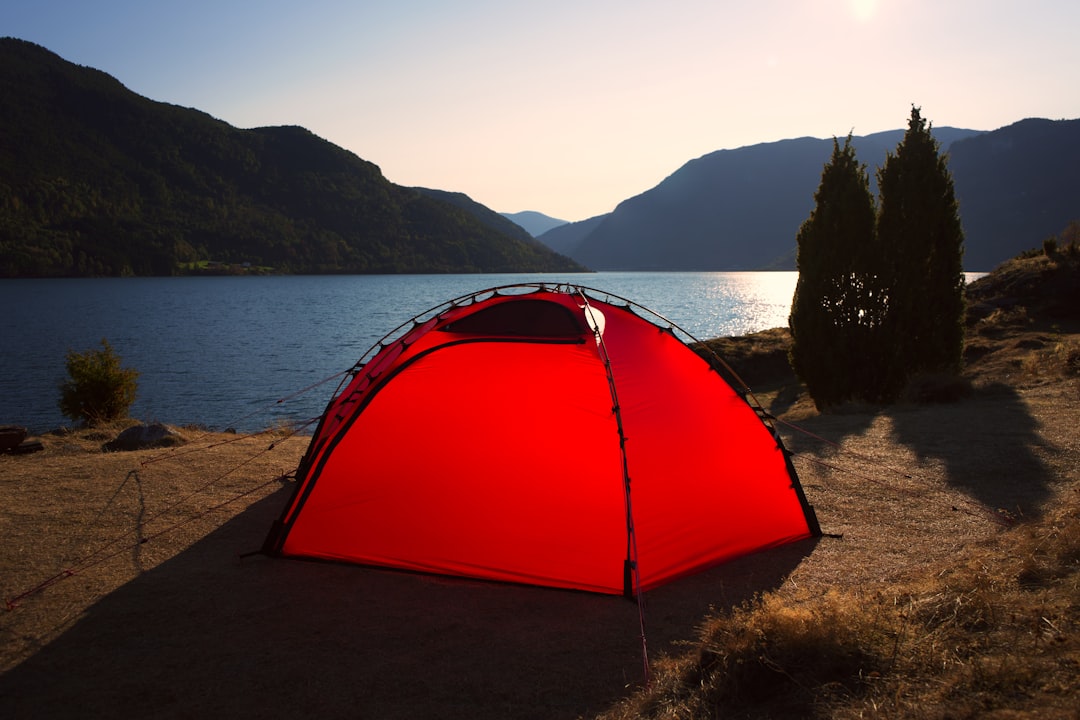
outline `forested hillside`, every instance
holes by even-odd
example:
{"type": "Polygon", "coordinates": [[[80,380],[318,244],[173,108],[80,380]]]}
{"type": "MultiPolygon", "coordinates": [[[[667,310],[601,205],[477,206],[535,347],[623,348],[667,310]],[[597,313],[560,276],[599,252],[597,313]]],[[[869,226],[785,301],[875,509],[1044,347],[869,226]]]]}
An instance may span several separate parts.
{"type": "Polygon", "coordinates": [[[215,271],[322,273],[522,272],[578,270],[582,267],[526,236],[511,236],[478,220],[476,214],[421,190],[396,186],[385,179],[377,166],[296,126],[240,130],[201,112],[142,98],[102,72],[77,66],[30,42],[0,38],[0,266],[0,277],[155,275],[215,271]]]}

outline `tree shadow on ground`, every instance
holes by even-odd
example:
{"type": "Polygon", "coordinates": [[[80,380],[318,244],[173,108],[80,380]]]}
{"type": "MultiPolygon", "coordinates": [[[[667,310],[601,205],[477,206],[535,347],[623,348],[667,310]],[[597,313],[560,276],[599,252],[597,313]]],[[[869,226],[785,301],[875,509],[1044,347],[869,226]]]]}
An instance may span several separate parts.
{"type": "Polygon", "coordinates": [[[963,492],[992,514],[1036,517],[1052,493],[1053,471],[1040,456],[1040,452],[1054,449],[1042,438],[1038,421],[1032,416],[1015,389],[1005,385],[993,385],[979,390],[975,395],[955,403],[920,405],[899,405],[886,408],[850,408],[845,411],[822,414],[791,423],[779,421],[788,449],[797,456],[802,455],[843,472],[868,473],[877,479],[898,480],[906,475],[917,483],[926,480],[934,470],[921,470],[940,462],[945,483],[963,492]],[[880,417],[888,420],[887,441],[909,448],[915,459],[880,457],[869,467],[858,447],[873,444],[872,438],[854,443],[854,450],[839,448],[849,438],[859,438],[870,431],[880,417]]]}
{"type": "MultiPolygon", "coordinates": [[[[792,452],[809,502],[819,506],[818,517],[825,532],[842,532],[844,510],[829,506],[837,498],[831,493],[842,486],[850,497],[863,496],[871,509],[876,499],[891,498],[911,504],[913,513],[936,508],[960,512],[1003,525],[1020,518],[1035,519],[1042,515],[1053,496],[1061,469],[1054,466],[1058,446],[1046,439],[1061,429],[1043,428],[1017,390],[1007,385],[988,385],[957,402],[937,404],[902,404],[886,408],[853,407],[787,422],[779,419],[778,426],[787,448],[792,452]]],[[[1067,420],[1055,420],[1064,429],[1067,420]]]]}
{"type": "Polygon", "coordinates": [[[1034,518],[1051,495],[1052,471],[1038,455],[1038,450],[1048,448],[1039,431],[1039,423],[1029,412],[1016,390],[1006,385],[993,385],[979,391],[974,397],[959,403],[890,410],[889,415],[896,441],[912,449],[921,462],[936,460],[944,463],[947,481],[990,509],[1034,518]]]}
{"type": "MultiPolygon", "coordinates": [[[[620,597],[442,578],[337,564],[251,557],[238,562],[237,553],[256,548],[289,494],[285,489],[259,502],[177,556],[140,575],[90,607],[71,628],[0,679],[0,715],[7,717],[93,718],[98,717],[374,717],[382,719],[432,717],[507,718],[573,718],[601,711],[642,683],[644,674],[639,606],[620,597]]],[[[737,605],[759,592],[775,589],[813,548],[814,541],[804,541],[741,559],[676,582],[647,594],[644,615],[649,651],[654,656],[677,649],[679,641],[691,640],[710,606],[737,605]]]]}

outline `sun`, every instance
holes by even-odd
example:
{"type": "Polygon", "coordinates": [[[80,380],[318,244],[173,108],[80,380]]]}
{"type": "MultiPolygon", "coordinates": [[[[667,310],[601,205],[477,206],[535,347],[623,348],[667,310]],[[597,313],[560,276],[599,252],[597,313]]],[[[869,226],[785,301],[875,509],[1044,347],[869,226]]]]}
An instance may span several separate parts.
{"type": "Polygon", "coordinates": [[[857,21],[866,21],[872,18],[877,10],[878,0],[848,0],[848,4],[857,21]]]}

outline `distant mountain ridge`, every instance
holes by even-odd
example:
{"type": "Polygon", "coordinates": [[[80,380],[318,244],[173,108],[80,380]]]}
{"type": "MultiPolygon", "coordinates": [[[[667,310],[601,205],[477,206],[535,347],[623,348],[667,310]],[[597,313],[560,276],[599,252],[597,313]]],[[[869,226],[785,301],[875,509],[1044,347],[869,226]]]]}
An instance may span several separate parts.
{"type": "Polygon", "coordinates": [[[1055,121],[1034,118],[1020,121],[995,131],[953,143],[950,147],[949,167],[952,171],[966,237],[965,267],[989,270],[1026,249],[1040,246],[1043,240],[1062,231],[1069,222],[1080,219],[1080,181],[1076,178],[1080,164],[1080,119],[1055,121]]]}
{"type": "MultiPolygon", "coordinates": [[[[296,126],[240,130],[197,110],[152,101],[134,94],[106,73],[72,64],[34,43],[0,37],[0,277],[151,275],[214,271],[335,273],[548,272],[595,270],[747,270],[795,268],[795,235],[813,207],[813,197],[833,139],[800,138],[717,151],[689,161],[651,190],[621,202],[612,213],[569,224],[536,212],[499,214],[458,192],[397,186],[385,179],[377,166],[296,126]]],[[[1075,170],[1080,164],[1080,120],[1027,119],[990,132],[952,128],[932,129],[949,156],[966,236],[965,268],[984,271],[1034,246],[1080,216],[1075,170]]],[[[896,130],[854,138],[860,161],[868,165],[871,178],[904,133],[896,130]]]]}
{"type": "Polygon", "coordinates": [[[567,224],[567,221],[551,217],[539,212],[533,211],[523,211],[514,213],[500,213],[506,218],[523,228],[533,236],[536,237],[549,231],[557,227],[567,224]]]}
{"type": "Polygon", "coordinates": [[[485,225],[494,229],[509,237],[528,243],[534,243],[535,240],[531,232],[503,214],[496,212],[472,199],[466,194],[459,192],[417,187],[413,189],[422,194],[454,206],[466,211],[485,225]]]}
{"type": "Polygon", "coordinates": [[[4,37],[0,42],[0,266],[0,277],[163,275],[230,268],[299,273],[392,273],[577,271],[584,268],[538,242],[516,225],[457,194],[400,187],[386,180],[377,166],[296,126],[239,130],[202,112],[150,100],[131,92],[109,74],[72,64],[34,43],[4,37]]]}
{"type": "MultiPolygon", "coordinates": [[[[555,229],[538,237],[542,242],[597,270],[758,270],[795,268],[795,236],[813,208],[813,196],[832,148],[832,139],[800,138],[714,152],[688,162],[654,188],[620,203],[612,213],[555,229]]],[[[990,132],[944,127],[932,131],[948,155],[966,234],[965,268],[985,271],[1035,245],[1080,216],[1080,195],[1072,178],[1080,160],[1080,120],[1056,121],[1030,119],[990,132]]],[[[903,138],[903,129],[852,138],[860,161],[868,166],[872,189],[876,194],[876,171],[903,138]]]]}

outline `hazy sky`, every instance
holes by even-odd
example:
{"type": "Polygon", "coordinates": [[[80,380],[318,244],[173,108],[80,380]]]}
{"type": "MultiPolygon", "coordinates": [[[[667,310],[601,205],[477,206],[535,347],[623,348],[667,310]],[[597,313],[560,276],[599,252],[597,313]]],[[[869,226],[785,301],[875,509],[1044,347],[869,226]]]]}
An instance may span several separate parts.
{"type": "Polygon", "coordinates": [[[673,0],[304,0],[5,0],[0,8],[0,34],[37,42],[70,61],[105,71],[142,96],[202,110],[237,127],[298,124],[378,165],[392,183],[461,191],[498,212],[536,210],[571,222],[610,211],[619,201],[650,189],[689,160],[716,150],[807,135],[824,138],[904,128],[912,103],[935,125],[991,130],[1027,117],[1080,118],[1080,3],[1075,0],[673,0]]]}

